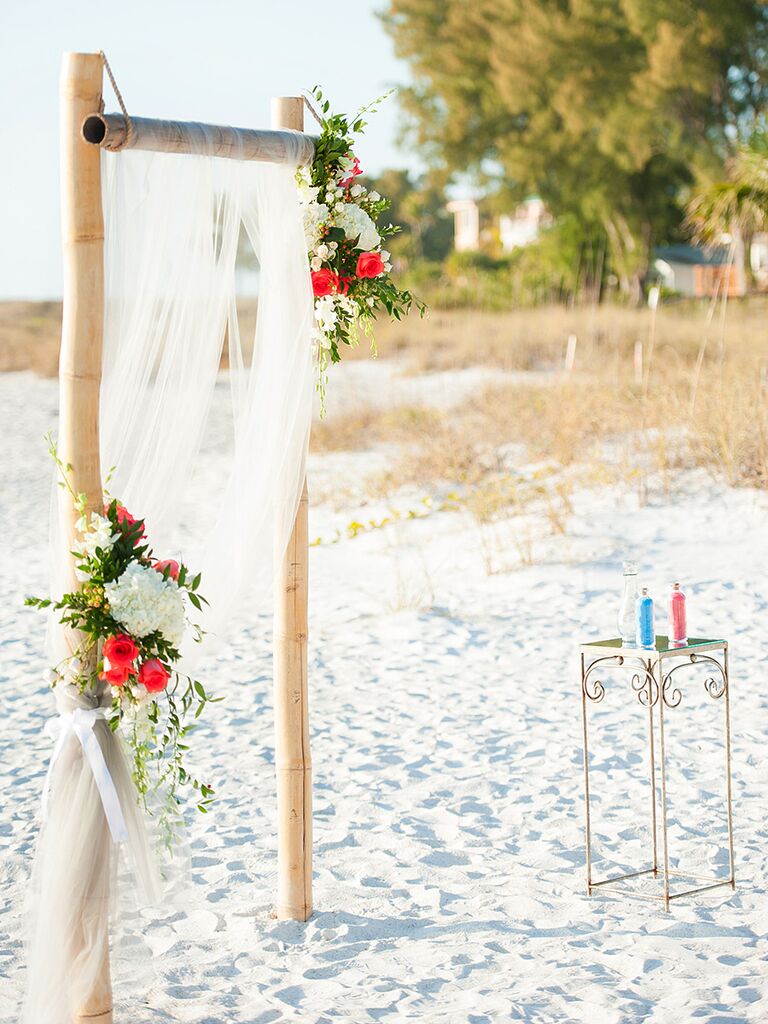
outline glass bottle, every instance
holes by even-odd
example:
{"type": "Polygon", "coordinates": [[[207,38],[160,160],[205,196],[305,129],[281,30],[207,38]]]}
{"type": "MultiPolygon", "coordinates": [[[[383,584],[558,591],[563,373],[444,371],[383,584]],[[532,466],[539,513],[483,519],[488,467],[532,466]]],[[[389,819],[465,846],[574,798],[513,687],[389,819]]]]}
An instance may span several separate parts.
{"type": "Polygon", "coordinates": [[[679,645],[684,645],[687,639],[686,603],[685,594],[681,591],[679,582],[675,582],[673,586],[669,602],[669,642],[679,645]]]}
{"type": "Polygon", "coordinates": [[[643,588],[641,594],[636,601],[636,627],[637,631],[636,642],[638,647],[649,648],[655,647],[655,632],[653,600],[648,594],[647,588],[643,588]]]}
{"type": "Polygon", "coordinates": [[[623,643],[628,646],[634,646],[636,638],[636,604],[638,593],[638,568],[636,563],[630,562],[623,562],[623,591],[618,614],[618,628],[620,637],[623,643]]]}

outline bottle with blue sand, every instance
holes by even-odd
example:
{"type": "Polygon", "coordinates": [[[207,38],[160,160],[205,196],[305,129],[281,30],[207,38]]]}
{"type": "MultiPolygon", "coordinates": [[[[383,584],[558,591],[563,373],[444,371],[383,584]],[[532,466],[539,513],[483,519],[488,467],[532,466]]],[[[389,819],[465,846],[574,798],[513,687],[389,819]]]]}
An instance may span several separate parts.
{"type": "Polygon", "coordinates": [[[638,647],[647,648],[655,648],[655,633],[653,599],[649,596],[647,588],[643,588],[641,594],[636,601],[636,642],[638,647]]]}

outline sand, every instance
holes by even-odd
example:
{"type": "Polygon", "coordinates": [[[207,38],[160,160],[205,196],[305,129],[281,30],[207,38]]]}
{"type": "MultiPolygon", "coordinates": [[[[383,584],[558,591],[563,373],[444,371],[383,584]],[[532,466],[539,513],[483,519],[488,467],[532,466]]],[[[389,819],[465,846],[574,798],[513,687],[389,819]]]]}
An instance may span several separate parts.
{"type": "MultiPolygon", "coordinates": [[[[578,492],[566,534],[537,543],[535,564],[521,567],[513,527],[499,535],[507,571],[487,576],[478,527],[463,513],[440,513],[312,549],[310,678],[315,795],[315,916],[306,924],[276,922],[270,915],[276,873],[269,608],[250,608],[229,646],[200,670],[213,691],[226,697],[196,736],[195,761],[219,782],[219,801],[208,817],[189,810],[192,880],[183,906],[144,911],[143,938],[115,957],[116,1022],[238,1024],[407,1021],[491,1024],[504,1021],[683,1024],[730,1024],[768,1019],[766,709],[766,495],[717,485],[700,472],[678,476],[670,492],[655,489],[644,508],[627,491],[578,492]],[[577,643],[614,633],[622,557],[637,556],[654,594],[679,578],[688,596],[691,632],[727,637],[732,643],[733,758],[737,892],[723,890],[665,910],[655,903],[621,897],[586,897],[577,643]]],[[[0,677],[0,1022],[16,1021],[24,974],[21,907],[39,822],[39,796],[50,746],[41,729],[53,705],[44,687],[43,618],[22,606],[23,595],[45,587],[50,469],[41,436],[55,424],[56,384],[23,373],[0,376],[1,569],[0,677]]],[[[705,697],[700,674],[682,680],[684,703],[670,717],[670,836],[673,864],[726,875],[721,705],[705,697]]],[[[595,870],[598,875],[644,865],[649,845],[644,720],[626,679],[614,675],[594,720],[595,870]]],[[[372,517],[380,508],[311,508],[311,535],[329,537],[356,517],[372,517]]],[[[366,457],[312,456],[309,482],[359,471],[366,457]]],[[[201,466],[214,496],[221,464],[213,443],[201,466]]]]}

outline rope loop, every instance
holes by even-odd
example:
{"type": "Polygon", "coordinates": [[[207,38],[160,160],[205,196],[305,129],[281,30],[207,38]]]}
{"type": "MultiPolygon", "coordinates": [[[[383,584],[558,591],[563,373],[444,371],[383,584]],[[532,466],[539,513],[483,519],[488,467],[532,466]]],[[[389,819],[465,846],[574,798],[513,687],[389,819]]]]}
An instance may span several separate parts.
{"type": "Polygon", "coordinates": [[[302,97],[306,108],[310,113],[316,121],[321,128],[323,127],[323,121],[321,117],[311,103],[306,95],[302,97]]]}
{"type": "MultiPolygon", "coordinates": [[[[108,77],[126,123],[126,132],[122,143],[118,146],[109,147],[116,150],[124,149],[128,145],[134,130],[132,121],[125,104],[120,90],[117,84],[109,62],[104,51],[99,51],[108,77]]],[[[104,112],[104,102],[102,97],[101,111],[104,112]]]]}

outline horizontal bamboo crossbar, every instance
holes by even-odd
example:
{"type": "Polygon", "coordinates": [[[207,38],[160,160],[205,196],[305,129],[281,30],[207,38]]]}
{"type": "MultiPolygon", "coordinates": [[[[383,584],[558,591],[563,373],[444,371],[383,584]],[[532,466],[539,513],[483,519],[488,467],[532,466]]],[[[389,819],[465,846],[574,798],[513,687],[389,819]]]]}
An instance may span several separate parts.
{"type": "Polygon", "coordinates": [[[124,114],[92,113],[85,118],[82,125],[82,136],[85,141],[109,151],[116,151],[127,148],[160,152],[198,154],[203,153],[227,158],[278,163],[286,162],[286,140],[298,141],[302,142],[297,163],[307,163],[312,160],[317,137],[298,131],[249,129],[211,125],[195,122],[170,121],[130,116],[130,131],[124,114]]]}

